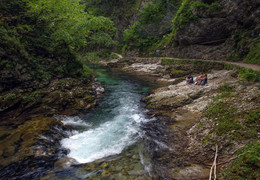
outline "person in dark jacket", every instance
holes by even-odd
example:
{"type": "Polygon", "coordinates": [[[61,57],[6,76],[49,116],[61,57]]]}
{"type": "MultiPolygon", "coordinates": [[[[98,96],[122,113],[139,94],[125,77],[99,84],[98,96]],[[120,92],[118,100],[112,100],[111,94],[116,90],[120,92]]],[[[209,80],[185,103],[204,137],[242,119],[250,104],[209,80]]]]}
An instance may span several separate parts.
{"type": "Polygon", "coordinates": [[[187,85],[188,84],[193,83],[193,78],[190,73],[186,78],[187,85]]]}

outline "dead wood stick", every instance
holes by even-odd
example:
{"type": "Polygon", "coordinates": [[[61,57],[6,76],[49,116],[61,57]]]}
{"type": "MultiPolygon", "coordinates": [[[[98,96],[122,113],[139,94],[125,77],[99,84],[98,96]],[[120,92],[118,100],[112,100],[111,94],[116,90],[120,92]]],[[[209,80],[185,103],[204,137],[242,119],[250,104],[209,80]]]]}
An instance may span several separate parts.
{"type": "Polygon", "coordinates": [[[214,161],[211,167],[210,171],[209,180],[213,179],[212,178],[212,174],[213,170],[214,167],[214,180],[216,180],[216,163],[217,155],[218,147],[216,144],[216,149],[214,161]]]}
{"type": "Polygon", "coordinates": [[[218,146],[216,143],[216,151],[214,163],[214,180],[216,180],[216,174],[217,162],[218,150],[218,146]]]}

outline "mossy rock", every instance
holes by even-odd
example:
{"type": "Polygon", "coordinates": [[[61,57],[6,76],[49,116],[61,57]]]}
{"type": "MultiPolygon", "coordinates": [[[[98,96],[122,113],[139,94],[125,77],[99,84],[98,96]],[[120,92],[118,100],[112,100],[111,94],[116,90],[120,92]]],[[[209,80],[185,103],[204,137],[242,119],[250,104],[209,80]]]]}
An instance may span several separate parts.
{"type": "Polygon", "coordinates": [[[190,103],[193,100],[187,96],[176,96],[174,97],[164,98],[158,101],[153,101],[155,102],[148,103],[147,108],[149,109],[164,110],[180,107],[185,105],[186,104],[190,103]]]}
{"type": "MultiPolygon", "coordinates": [[[[61,126],[63,126],[57,119],[48,117],[38,116],[37,117],[33,117],[28,120],[23,124],[19,125],[18,127],[11,130],[7,128],[1,128],[1,132],[6,132],[4,133],[9,135],[0,141],[0,153],[2,161],[1,159],[0,165],[4,166],[10,163],[19,161],[35,155],[40,156],[45,156],[46,153],[47,155],[46,149],[42,151],[42,153],[41,154],[37,153],[33,146],[38,143],[39,138],[44,134],[42,133],[49,131],[53,127],[56,125],[61,126]]],[[[50,154],[52,152],[48,150],[47,150],[50,154]]],[[[55,150],[52,151],[55,152],[55,150]]]]}
{"type": "Polygon", "coordinates": [[[171,78],[175,78],[182,77],[188,74],[187,73],[187,72],[182,70],[172,69],[170,72],[170,74],[171,78]]]}

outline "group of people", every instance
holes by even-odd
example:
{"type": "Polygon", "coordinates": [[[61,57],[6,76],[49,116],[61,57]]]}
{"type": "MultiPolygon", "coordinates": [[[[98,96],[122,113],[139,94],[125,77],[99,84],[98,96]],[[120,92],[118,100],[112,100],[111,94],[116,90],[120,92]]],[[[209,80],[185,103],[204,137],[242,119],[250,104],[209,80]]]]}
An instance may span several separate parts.
{"type": "Polygon", "coordinates": [[[200,73],[200,77],[199,75],[195,80],[194,82],[192,75],[191,77],[191,74],[189,74],[186,78],[187,85],[188,84],[194,83],[196,85],[205,85],[207,82],[207,74],[203,73],[200,73]]]}

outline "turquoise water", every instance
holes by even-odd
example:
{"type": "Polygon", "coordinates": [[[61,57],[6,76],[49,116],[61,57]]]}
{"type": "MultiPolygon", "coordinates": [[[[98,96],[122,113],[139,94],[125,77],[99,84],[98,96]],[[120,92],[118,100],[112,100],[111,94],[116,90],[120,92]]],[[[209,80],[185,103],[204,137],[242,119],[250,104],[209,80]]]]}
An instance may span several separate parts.
{"type": "MultiPolygon", "coordinates": [[[[136,145],[140,143],[144,137],[144,134],[141,128],[146,123],[156,119],[146,115],[147,111],[144,107],[140,100],[142,99],[155,84],[152,83],[146,80],[142,80],[136,77],[128,75],[123,73],[111,71],[107,69],[101,68],[96,70],[98,76],[98,80],[102,83],[105,89],[105,94],[98,100],[99,105],[88,113],[81,116],[67,117],[63,117],[63,123],[71,125],[74,129],[68,138],[62,140],[61,144],[65,148],[69,150],[68,157],[75,159],[78,164],[94,163],[102,158],[102,161],[107,158],[113,156],[120,156],[120,154],[127,154],[128,148],[130,147],[136,151],[138,157],[138,161],[133,163],[142,165],[138,165],[139,169],[145,170],[149,171],[150,164],[146,162],[140,153],[142,150],[138,149],[136,145]]],[[[125,159],[121,161],[129,161],[129,165],[131,164],[129,160],[125,159]]]]}

